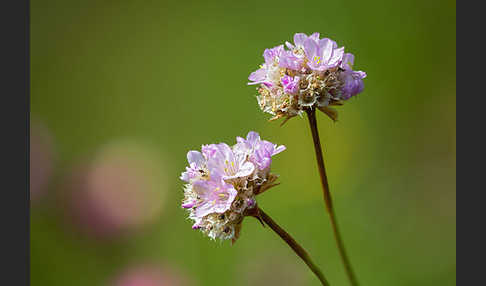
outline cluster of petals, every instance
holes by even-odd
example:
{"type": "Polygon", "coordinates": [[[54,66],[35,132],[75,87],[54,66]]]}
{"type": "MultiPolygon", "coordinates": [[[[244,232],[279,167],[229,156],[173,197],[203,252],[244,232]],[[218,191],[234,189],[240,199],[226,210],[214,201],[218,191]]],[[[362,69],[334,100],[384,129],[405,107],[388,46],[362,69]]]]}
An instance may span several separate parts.
{"type": "Polygon", "coordinates": [[[237,144],[230,146],[224,143],[203,145],[200,151],[188,151],[187,156],[189,165],[179,178],[186,182],[182,207],[189,211],[189,218],[194,221],[193,229],[199,229],[211,238],[230,239],[234,240],[238,238],[243,218],[253,209],[257,206],[255,196],[273,186],[277,176],[269,172],[273,156],[285,150],[285,146],[278,146],[268,141],[261,140],[258,133],[251,131],[246,138],[237,137],[237,144]]]}
{"type": "Polygon", "coordinates": [[[366,76],[366,72],[353,70],[354,54],[344,52],[344,47],[338,47],[335,41],[328,38],[320,38],[319,32],[308,36],[302,33],[296,33],[294,37],[294,43],[285,42],[287,49],[282,45],[265,50],[263,54],[265,61],[258,70],[249,75],[250,85],[258,85],[258,102],[262,110],[273,115],[273,120],[283,117],[290,118],[297,115],[301,115],[307,108],[318,108],[336,120],[334,111],[328,106],[340,105],[346,100],[363,91],[363,80],[366,76]]]}

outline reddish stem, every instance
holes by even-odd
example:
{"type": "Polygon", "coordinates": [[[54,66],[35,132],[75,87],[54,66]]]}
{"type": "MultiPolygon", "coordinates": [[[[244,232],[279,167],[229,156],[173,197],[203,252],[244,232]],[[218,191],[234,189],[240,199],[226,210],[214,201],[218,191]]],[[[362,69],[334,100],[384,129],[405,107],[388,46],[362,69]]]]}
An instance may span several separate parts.
{"type": "Polygon", "coordinates": [[[329,215],[336,243],[343,263],[348,277],[350,281],[352,286],[358,286],[358,283],[353,271],[344,246],[337,223],[334,210],[327,177],[324,163],[321,145],[318,132],[315,111],[315,109],[308,109],[307,112],[310,127],[313,139],[314,146],[318,168],[320,176],[321,183],[323,191],[323,195],[326,208],[329,215]]]}

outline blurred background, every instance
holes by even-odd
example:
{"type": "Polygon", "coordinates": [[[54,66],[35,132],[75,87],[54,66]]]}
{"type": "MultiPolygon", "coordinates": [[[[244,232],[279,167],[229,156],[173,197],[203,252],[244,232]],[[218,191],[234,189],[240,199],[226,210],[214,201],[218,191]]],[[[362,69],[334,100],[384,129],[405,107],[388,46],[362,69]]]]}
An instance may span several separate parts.
{"type": "Polygon", "coordinates": [[[30,171],[31,203],[31,285],[112,285],[117,286],[206,285],[319,285],[318,281],[301,261],[276,235],[253,219],[246,219],[240,239],[233,246],[228,242],[214,242],[191,228],[186,212],[180,208],[183,182],[178,179],[186,164],[186,152],[207,143],[232,142],[253,129],[265,139],[287,146],[287,150],[275,157],[271,170],[280,175],[281,185],[259,197],[259,205],[306,248],[333,285],[349,285],[337,252],[323,203],[310,132],[305,118],[294,118],[283,127],[261,112],[256,102],[254,87],[247,86],[247,76],[263,62],[263,50],[291,40],[295,32],[318,32],[335,40],[356,56],[355,69],[367,71],[364,92],[338,109],[340,120],[335,124],[320,112],[318,121],[331,190],[344,240],[361,285],[456,285],[456,28],[455,1],[379,1],[241,1],[230,3],[222,1],[47,1],[31,1],[31,154],[30,171]]]}

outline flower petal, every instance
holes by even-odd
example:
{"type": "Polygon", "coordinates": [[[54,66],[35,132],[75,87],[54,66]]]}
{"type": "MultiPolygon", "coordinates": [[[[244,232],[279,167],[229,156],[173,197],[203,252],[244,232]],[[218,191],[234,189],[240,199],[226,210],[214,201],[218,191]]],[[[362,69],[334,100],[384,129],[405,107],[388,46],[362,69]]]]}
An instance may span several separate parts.
{"type": "Polygon", "coordinates": [[[237,177],[244,177],[248,176],[252,174],[255,168],[253,163],[249,162],[245,162],[245,163],[241,165],[239,170],[237,174],[237,177]]]}
{"type": "Polygon", "coordinates": [[[317,43],[313,40],[308,38],[304,43],[304,51],[307,57],[310,61],[314,61],[313,60],[316,55],[317,57],[318,47],[317,43]]]}
{"type": "Polygon", "coordinates": [[[322,58],[322,60],[325,64],[328,63],[331,58],[333,51],[333,43],[330,39],[326,38],[325,38],[321,40],[320,39],[319,44],[320,54],[322,58]]]}
{"type": "Polygon", "coordinates": [[[272,155],[275,155],[280,153],[285,150],[286,150],[286,147],[283,145],[279,145],[281,146],[276,147],[272,155]]]}
{"type": "Polygon", "coordinates": [[[254,143],[260,141],[260,137],[258,133],[254,131],[250,131],[247,135],[246,140],[247,138],[247,141],[254,143]]]}
{"type": "Polygon", "coordinates": [[[315,42],[319,41],[320,33],[316,32],[314,33],[310,36],[308,37],[311,38],[315,41],[317,41],[315,42]]]}
{"type": "Polygon", "coordinates": [[[187,159],[190,164],[194,162],[197,167],[202,166],[205,164],[205,159],[202,154],[198,151],[189,151],[187,154],[187,159]]]}
{"type": "Polygon", "coordinates": [[[248,79],[253,82],[248,83],[248,85],[259,84],[263,82],[266,78],[267,74],[267,70],[265,68],[261,68],[256,71],[251,73],[248,79]]]}
{"type": "Polygon", "coordinates": [[[296,33],[294,36],[294,44],[297,46],[303,46],[306,39],[308,38],[306,34],[302,33],[296,33]]]}
{"type": "Polygon", "coordinates": [[[339,63],[341,63],[344,53],[344,47],[341,47],[341,48],[333,50],[332,56],[327,64],[327,67],[330,68],[336,67],[339,63]]]}

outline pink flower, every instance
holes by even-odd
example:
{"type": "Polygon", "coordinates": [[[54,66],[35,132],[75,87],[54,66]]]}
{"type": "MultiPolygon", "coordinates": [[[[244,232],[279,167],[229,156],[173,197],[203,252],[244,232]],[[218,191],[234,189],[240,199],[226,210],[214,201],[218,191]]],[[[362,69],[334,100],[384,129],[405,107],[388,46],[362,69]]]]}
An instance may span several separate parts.
{"type": "Polygon", "coordinates": [[[264,54],[265,62],[258,70],[249,75],[250,85],[259,84],[257,101],[262,111],[273,115],[272,120],[283,118],[288,119],[298,115],[302,115],[304,111],[310,108],[318,109],[329,115],[324,110],[329,110],[329,106],[342,105],[344,101],[363,91],[364,84],[362,79],[366,76],[364,72],[353,71],[354,55],[350,53],[345,53],[344,47],[338,47],[336,42],[328,38],[320,38],[320,33],[314,33],[309,36],[303,33],[296,33],[293,38],[294,43],[284,42],[287,50],[280,45],[272,49],[267,49],[264,54]]]}
{"type": "Polygon", "coordinates": [[[230,239],[237,240],[243,219],[257,204],[254,196],[276,185],[274,183],[278,176],[269,173],[272,156],[285,150],[285,146],[278,146],[270,142],[261,140],[258,133],[250,131],[245,139],[237,136],[237,144],[231,147],[224,143],[203,145],[200,152],[196,151],[189,151],[187,155],[189,166],[181,175],[181,179],[186,182],[184,189],[184,198],[181,206],[189,211],[189,218],[195,222],[191,228],[200,230],[211,238],[230,239]]]}
{"type": "Polygon", "coordinates": [[[154,154],[146,149],[134,144],[116,142],[101,149],[97,155],[89,161],[79,165],[72,170],[66,180],[64,186],[68,200],[69,210],[74,223],[83,231],[98,238],[113,238],[122,233],[132,233],[141,227],[152,223],[162,213],[166,190],[166,186],[160,178],[161,172],[158,161],[153,160],[154,154]]]}
{"type": "Polygon", "coordinates": [[[31,124],[30,137],[30,181],[29,179],[30,187],[30,199],[32,202],[36,201],[46,193],[49,182],[53,174],[54,168],[55,156],[53,138],[47,127],[39,122],[34,122],[31,124]]]}
{"type": "Polygon", "coordinates": [[[166,265],[161,266],[152,263],[148,264],[142,264],[130,266],[117,275],[109,285],[114,286],[181,286],[190,285],[188,277],[175,269],[166,265]]]}

